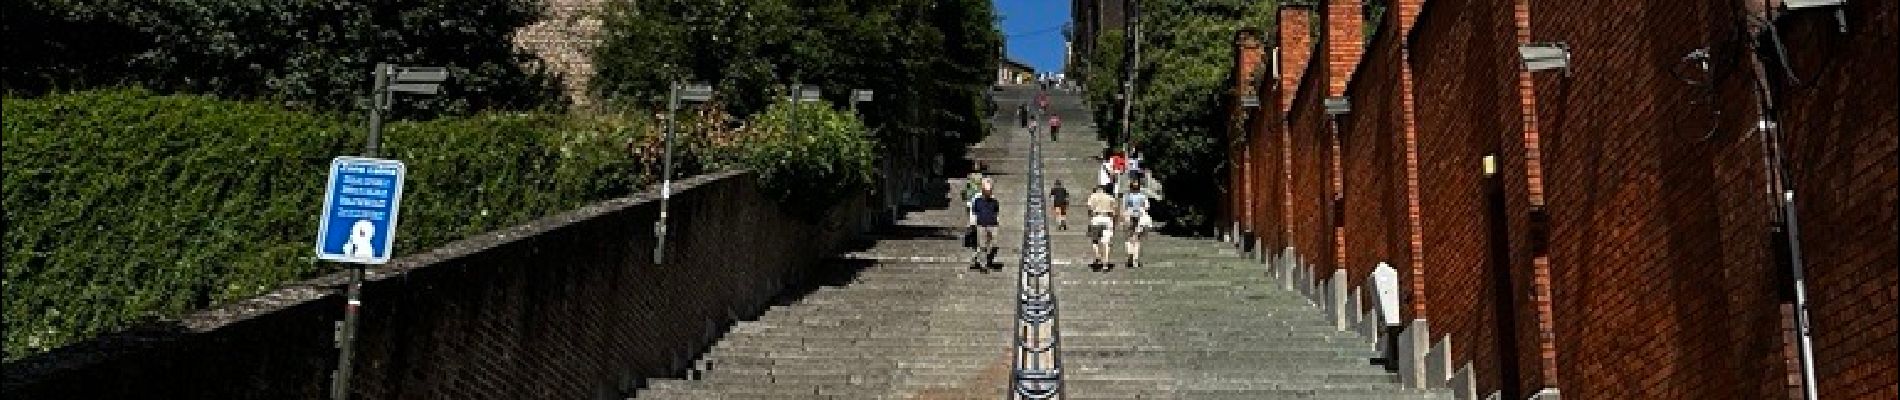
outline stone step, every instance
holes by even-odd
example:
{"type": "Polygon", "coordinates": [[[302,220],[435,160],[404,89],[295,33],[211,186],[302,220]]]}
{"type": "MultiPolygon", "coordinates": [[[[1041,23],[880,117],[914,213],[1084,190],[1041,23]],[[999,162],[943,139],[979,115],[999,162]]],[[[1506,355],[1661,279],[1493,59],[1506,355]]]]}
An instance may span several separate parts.
{"type": "Polygon", "coordinates": [[[921,350],[901,353],[905,358],[893,358],[891,353],[882,354],[862,352],[814,352],[799,350],[762,353],[757,352],[708,354],[700,360],[703,365],[717,366],[722,365],[743,365],[756,366],[779,365],[821,366],[834,367],[841,371],[850,368],[866,368],[889,365],[908,366],[919,368],[948,368],[974,366],[1008,356],[1011,350],[1003,345],[996,348],[948,351],[921,350]]]}
{"type": "Polygon", "coordinates": [[[1448,400],[1453,398],[1449,392],[1430,392],[1395,389],[1345,389],[1323,390],[1111,390],[1086,384],[1076,385],[1065,385],[1064,399],[1078,400],[1095,399],[1198,399],[1221,400],[1434,400],[1448,400]]]}
{"type": "Polygon", "coordinates": [[[1401,388],[1396,381],[1386,382],[1330,382],[1322,381],[1252,380],[1199,380],[1145,379],[1141,380],[1127,379],[1096,379],[1078,376],[1064,378],[1064,384],[1072,383],[1083,388],[1090,387],[1123,391],[1195,391],[1199,392],[1218,391],[1238,391],[1271,390],[1280,391],[1301,390],[1306,391],[1359,390],[1397,390],[1401,388]]]}

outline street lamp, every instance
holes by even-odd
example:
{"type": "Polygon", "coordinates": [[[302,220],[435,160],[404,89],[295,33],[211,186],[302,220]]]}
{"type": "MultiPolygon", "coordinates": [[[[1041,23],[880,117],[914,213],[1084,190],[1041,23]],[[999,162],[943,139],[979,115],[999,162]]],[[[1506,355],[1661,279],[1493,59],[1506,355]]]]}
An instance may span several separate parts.
{"type": "Polygon", "coordinates": [[[672,180],[674,139],[676,127],[676,115],[682,101],[703,102],[710,100],[713,94],[711,87],[705,84],[683,84],[676,81],[670,85],[668,100],[668,114],[666,118],[665,145],[663,168],[662,198],[659,217],[655,224],[656,243],[653,255],[654,265],[663,264],[666,239],[667,223],[672,180]]]}

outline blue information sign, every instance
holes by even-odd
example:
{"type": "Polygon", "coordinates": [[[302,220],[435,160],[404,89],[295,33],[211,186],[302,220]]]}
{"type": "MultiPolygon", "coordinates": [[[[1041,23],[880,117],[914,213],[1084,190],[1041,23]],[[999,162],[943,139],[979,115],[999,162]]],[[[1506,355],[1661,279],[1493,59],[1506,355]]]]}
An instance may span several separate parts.
{"type": "Polygon", "coordinates": [[[339,157],[332,160],[320,221],[316,250],[319,259],[364,264],[384,264],[390,259],[406,168],[401,161],[358,157],[339,157]]]}

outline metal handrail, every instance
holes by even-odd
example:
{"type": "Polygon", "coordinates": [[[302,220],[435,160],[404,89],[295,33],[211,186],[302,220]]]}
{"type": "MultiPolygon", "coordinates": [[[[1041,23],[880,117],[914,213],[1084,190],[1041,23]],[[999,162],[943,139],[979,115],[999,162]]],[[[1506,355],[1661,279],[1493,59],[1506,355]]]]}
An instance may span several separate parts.
{"type": "Polygon", "coordinates": [[[1007,398],[1044,399],[1059,398],[1063,390],[1061,371],[1059,302],[1055,294],[1046,213],[1043,208],[1042,187],[1043,167],[1040,141],[1035,138],[1036,130],[1032,130],[1025,207],[1024,233],[1019,261],[1016,319],[1013,336],[1014,356],[1007,398]],[[1043,354],[1049,355],[1050,361],[1046,366],[1042,359],[1043,354]],[[1046,336],[1041,333],[1046,326],[1050,333],[1046,336]]]}

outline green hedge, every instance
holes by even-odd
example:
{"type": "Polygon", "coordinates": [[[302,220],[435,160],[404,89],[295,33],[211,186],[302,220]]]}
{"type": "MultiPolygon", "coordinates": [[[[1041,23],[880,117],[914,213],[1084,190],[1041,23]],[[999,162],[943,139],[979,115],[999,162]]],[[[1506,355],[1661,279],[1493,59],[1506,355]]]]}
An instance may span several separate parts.
{"type": "Polygon", "coordinates": [[[766,194],[776,199],[787,213],[812,219],[822,217],[833,206],[852,196],[866,194],[875,173],[875,144],[860,120],[848,112],[820,103],[798,104],[779,102],[751,118],[752,129],[738,145],[743,150],[737,162],[756,173],[766,194]]]}
{"type": "MultiPolygon", "coordinates": [[[[360,152],[365,124],[354,116],[302,113],[266,105],[217,100],[199,96],[160,96],[139,90],[109,90],[56,95],[35,99],[5,98],[1,137],[4,141],[5,275],[5,358],[11,360],[150,319],[175,316],[204,307],[260,294],[283,282],[321,274],[331,267],[313,261],[311,249],[328,159],[360,152]]],[[[645,183],[646,171],[655,170],[644,149],[653,147],[649,126],[636,120],[537,114],[489,114],[425,122],[398,122],[386,127],[384,156],[407,161],[409,172],[396,251],[407,255],[466,236],[519,223],[598,200],[626,195],[645,183]]]]}

